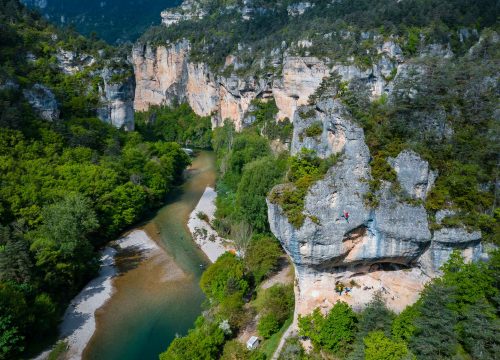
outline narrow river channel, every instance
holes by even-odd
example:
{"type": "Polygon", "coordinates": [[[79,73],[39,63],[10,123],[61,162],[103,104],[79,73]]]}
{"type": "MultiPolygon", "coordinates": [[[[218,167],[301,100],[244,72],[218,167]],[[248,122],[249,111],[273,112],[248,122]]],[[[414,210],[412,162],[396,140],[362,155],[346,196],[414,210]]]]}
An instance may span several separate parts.
{"type": "Polygon", "coordinates": [[[96,313],[97,329],[85,351],[83,358],[87,360],[156,360],[161,352],[165,350],[177,334],[184,335],[201,313],[201,307],[204,297],[198,285],[202,270],[199,264],[207,265],[208,261],[192,240],[186,225],[190,213],[194,208],[204,192],[206,186],[213,186],[215,181],[214,156],[211,152],[202,152],[193,159],[193,164],[187,172],[185,183],[163,208],[159,210],[154,218],[142,227],[160,246],[161,250],[150,258],[142,260],[132,254],[118,254],[117,262],[120,273],[114,280],[114,292],[112,298],[96,313]]]}

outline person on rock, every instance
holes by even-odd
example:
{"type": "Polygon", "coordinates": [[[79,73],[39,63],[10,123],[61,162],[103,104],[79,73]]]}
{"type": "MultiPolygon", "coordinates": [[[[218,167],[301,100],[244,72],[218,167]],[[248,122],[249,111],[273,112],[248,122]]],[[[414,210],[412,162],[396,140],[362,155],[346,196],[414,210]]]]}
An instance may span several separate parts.
{"type": "Polygon", "coordinates": [[[344,210],[343,213],[343,215],[341,217],[345,219],[348,224],[349,222],[349,214],[348,212],[344,210]]]}

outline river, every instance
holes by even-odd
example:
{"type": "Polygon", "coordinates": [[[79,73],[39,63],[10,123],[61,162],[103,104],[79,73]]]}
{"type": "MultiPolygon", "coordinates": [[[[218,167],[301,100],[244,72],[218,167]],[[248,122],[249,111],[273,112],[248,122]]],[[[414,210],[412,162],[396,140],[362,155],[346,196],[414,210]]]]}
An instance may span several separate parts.
{"type": "Polygon", "coordinates": [[[186,225],[190,213],[194,208],[204,192],[206,186],[213,186],[215,181],[214,156],[211,152],[202,152],[193,159],[193,164],[187,171],[185,183],[163,208],[159,210],[154,218],[142,227],[160,246],[161,250],[148,259],[140,259],[134,254],[119,253],[116,260],[120,273],[114,280],[114,292],[111,298],[96,314],[97,329],[82,357],[87,360],[157,360],[160,353],[165,350],[176,335],[185,335],[201,312],[201,307],[204,296],[198,285],[202,270],[199,264],[208,265],[208,260],[192,240],[186,225]]]}

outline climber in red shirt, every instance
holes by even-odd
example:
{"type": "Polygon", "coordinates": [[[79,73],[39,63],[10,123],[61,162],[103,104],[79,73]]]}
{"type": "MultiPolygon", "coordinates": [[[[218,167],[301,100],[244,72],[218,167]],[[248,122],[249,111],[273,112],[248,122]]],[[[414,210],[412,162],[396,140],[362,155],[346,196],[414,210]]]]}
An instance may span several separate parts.
{"type": "Polygon", "coordinates": [[[342,217],[345,218],[346,221],[349,222],[349,214],[348,212],[344,210],[343,213],[342,217]]]}

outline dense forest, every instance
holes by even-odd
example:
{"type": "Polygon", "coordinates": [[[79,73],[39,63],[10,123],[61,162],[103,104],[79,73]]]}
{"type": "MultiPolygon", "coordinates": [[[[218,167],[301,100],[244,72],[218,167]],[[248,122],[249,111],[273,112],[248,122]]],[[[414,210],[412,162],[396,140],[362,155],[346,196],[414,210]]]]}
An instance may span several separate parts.
{"type": "MultiPolygon", "coordinates": [[[[62,31],[49,24],[38,15],[20,6],[18,1],[2,0],[0,4],[0,254],[0,359],[16,359],[28,350],[30,355],[47,339],[55,335],[60,317],[70,299],[96,274],[99,267],[98,248],[165,201],[165,197],[182,181],[183,170],[191,161],[175,140],[150,139],[147,134],[118,130],[96,118],[96,110],[99,100],[96,94],[97,78],[93,73],[100,62],[108,62],[120,52],[103,43],[87,39],[73,32],[62,31]],[[50,122],[41,119],[24,98],[23,90],[39,82],[53,91],[59,104],[60,117],[50,122]],[[53,53],[59,48],[90,52],[98,58],[96,66],[73,75],[63,73],[57,66],[53,53]]],[[[193,117],[192,122],[200,121],[193,117]]]]}

